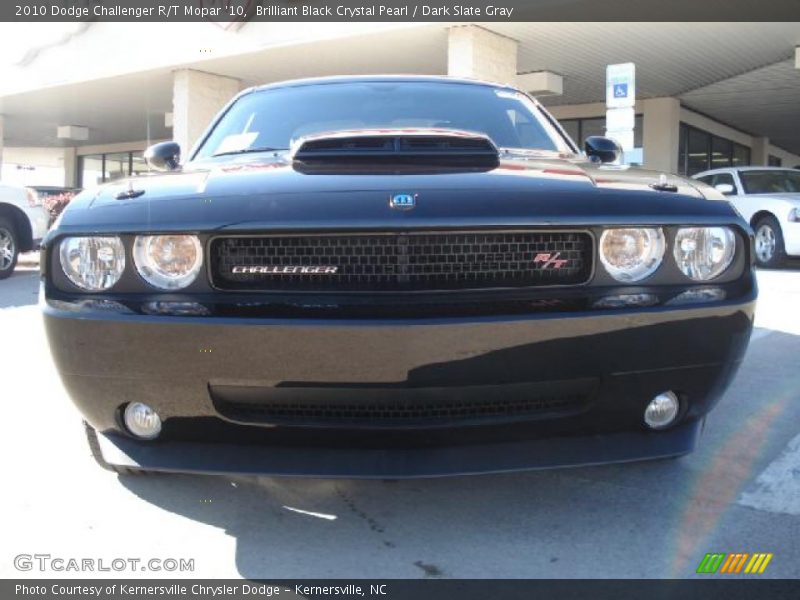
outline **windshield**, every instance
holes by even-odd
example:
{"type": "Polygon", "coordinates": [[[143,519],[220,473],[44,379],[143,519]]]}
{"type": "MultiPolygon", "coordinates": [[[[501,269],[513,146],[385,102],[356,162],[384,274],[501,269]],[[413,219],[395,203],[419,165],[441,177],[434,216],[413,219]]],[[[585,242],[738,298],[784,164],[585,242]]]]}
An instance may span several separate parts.
{"type": "Polygon", "coordinates": [[[746,194],[796,193],[800,193],[800,171],[786,170],[749,170],[747,171],[740,171],[739,175],[746,194]]]}
{"type": "Polygon", "coordinates": [[[194,159],[266,149],[285,150],[300,137],[317,133],[356,129],[407,128],[450,128],[483,133],[489,136],[498,147],[549,150],[571,151],[567,143],[527,97],[519,93],[487,86],[436,82],[370,82],[364,81],[308,85],[264,90],[242,96],[224,115],[195,155],[194,159]]]}

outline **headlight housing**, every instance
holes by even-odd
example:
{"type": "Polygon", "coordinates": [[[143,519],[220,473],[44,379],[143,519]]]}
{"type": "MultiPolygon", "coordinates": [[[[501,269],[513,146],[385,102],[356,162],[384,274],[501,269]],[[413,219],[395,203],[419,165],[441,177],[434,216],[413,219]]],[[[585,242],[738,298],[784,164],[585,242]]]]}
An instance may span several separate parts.
{"type": "Polygon", "coordinates": [[[115,236],[88,236],[84,237],[67,237],[60,242],[60,261],[63,272],[72,283],[84,291],[95,292],[108,290],[117,283],[125,269],[125,250],[122,240],[115,236]]]}
{"type": "Polygon", "coordinates": [[[727,227],[695,227],[679,229],[676,235],[673,252],[676,263],[684,275],[696,281],[706,281],[714,279],[723,273],[731,264],[735,255],[736,237],[732,230],[727,227]]]}
{"type": "Polygon", "coordinates": [[[634,282],[641,281],[655,272],[662,262],[665,251],[665,238],[661,228],[621,228],[605,230],[601,236],[599,246],[599,257],[607,272],[616,280],[622,282],[634,282]]]}
{"type": "Polygon", "coordinates": [[[149,284],[157,288],[165,290],[175,290],[182,289],[190,285],[196,278],[202,266],[203,260],[202,246],[198,238],[193,235],[168,234],[164,235],[139,236],[135,239],[133,251],[134,262],[138,273],[149,284]]]}

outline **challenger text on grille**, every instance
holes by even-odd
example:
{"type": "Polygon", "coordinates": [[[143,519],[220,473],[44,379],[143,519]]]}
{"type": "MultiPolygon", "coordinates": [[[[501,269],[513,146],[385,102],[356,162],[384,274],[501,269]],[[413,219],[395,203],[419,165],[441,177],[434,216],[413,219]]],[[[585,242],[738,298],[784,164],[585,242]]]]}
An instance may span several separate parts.
{"type": "Polygon", "coordinates": [[[334,274],[338,271],[338,267],[332,266],[296,266],[292,265],[286,266],[245,266],[237,265],[232,268],[232,274],[272,274],[276,275],[285,274],[334,274]]]}

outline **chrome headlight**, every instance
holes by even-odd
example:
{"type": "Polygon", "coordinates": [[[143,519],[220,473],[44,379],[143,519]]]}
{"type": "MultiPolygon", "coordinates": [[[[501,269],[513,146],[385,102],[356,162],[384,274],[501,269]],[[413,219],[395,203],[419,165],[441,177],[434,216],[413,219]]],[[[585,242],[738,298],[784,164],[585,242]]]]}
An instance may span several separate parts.
{"type": "Polygon", "coordinates": [[[60,261],[63,272],[73,284],[85,291],[96,292],[107,290],[117,283],[125,268],[125,251],[124,246],[120,238],[115,236],[90,236],[86,237],[67,237],[60,242],[60,261]]]}
{"type": "Polygon", "coordinates": [[[622,282],[636,282],[644,279],[654,273],[662,262],[665,250],[665,238],[661,228],[622,228],[605,230],[601,236],[599,246],[599,257],[607,272],[616,280],[622,282]]]}
{"type": "Polygon", "coordinates": [[[203,258],[202,247],[198,238],[193,235],[169,235],[138,236],[134,242],[133,255],[135,265],[138,272],[144,280],[154,287],[165,290],[176,290],[184,288],[191,284],[196,278],[202,266],[203,258]]]}
{"type": "Polygon", "coordinates": [[[695,227],[679,229],[676,235],[673,253],[677,264],[681,271],[688,277],[696,281],[707,281],[715,278],[722,274],[730,265],[735,254],[736,238],[732,230],[726,227],[695,227]]]}

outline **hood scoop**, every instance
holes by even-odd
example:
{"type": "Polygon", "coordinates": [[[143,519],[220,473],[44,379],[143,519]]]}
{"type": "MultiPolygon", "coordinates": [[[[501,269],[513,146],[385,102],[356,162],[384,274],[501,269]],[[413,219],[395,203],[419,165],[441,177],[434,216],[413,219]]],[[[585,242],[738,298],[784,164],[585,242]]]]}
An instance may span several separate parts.
{"type": "Polygon", "coordinates": [[[352,130],[318,134],[298,139],[293,145],[291,155],[293,162],[320,167],[324,165],[350,167],[357,165],[391,166],[422,165],[433,167],[466,167],[493,168],[498,165],[498,149],[488,137],[479,133],[450,129],[402,129],[392,130],[382,129],[378,130],[352,130]]]}

